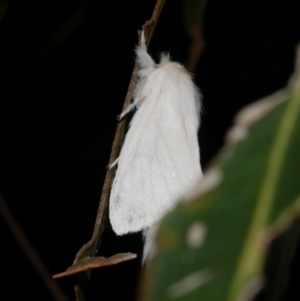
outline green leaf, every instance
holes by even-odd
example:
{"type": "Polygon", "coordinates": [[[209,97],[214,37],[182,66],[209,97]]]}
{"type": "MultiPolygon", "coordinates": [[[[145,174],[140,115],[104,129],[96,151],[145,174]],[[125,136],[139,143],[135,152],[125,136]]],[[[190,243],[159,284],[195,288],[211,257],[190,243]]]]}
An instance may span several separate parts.
{"type": "Polygon", "coordinates": [[[235,148],[223,153],[205,177],[198,189],[208,191],[192,201],[181,202],[176,209],[165,217],[162,222],[156,238],[158,252],[153,262],[148,269],[143,300],[222,301],[250,300],[264,284],[263,272],[269,246],[272,239],[287,230],[299,215],[300,210],[300,87],[298,79],[298,85],[288,100],[275,108],[264,118],[251,127],[247,134],[247,138],[238,143],[235,148]]]}

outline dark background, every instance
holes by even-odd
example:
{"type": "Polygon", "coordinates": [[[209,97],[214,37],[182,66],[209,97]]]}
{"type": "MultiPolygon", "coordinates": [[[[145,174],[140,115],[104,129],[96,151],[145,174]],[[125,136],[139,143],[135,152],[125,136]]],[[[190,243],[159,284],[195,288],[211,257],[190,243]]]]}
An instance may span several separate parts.
{"type": "MultiPolygon", "coordinates": [[[[41,257],[51,274],[60,272],[71,265],[77,251],[91,237],[106,169],[117,124],[116,117],[121,111],[134,63],[134,47],[137,42],[137,31],[151,15],[156,0],[108,1],[77,0],[11,1],[1,0],[0,4],[9,2],[0,24],[0,189],[10,209],[28,238],[41,257]]],[[[300,37],[300,1],[233,1],[209,0],[204,20],[204,33],[207,43],[207,47],[196,69],[195,80],[202,92],[204,109],[200,134],[201,160],[204,168],[222,145],[224,134],[231,124],[233,116],[242,107],[285,86],[293,70],[295,46],[300,37]]],[[[110,256],[116,253],[130,251],[139,253],[138,259],[115,266],[96,270],[92,274],[88,300],[134,300],[136,284],[140,270],[140,261],[142,246],[140,234],[116,237],[107,222],[99,255],[110,256]]],[[[5,223],[0,218],[0,277],[1,283],[0,300],[54,300],[12,236],[5,223]]],[[[167,0],[149,49],[154,58],[161,51],[170,51],[172,59],[186,63],[190,37],[185,32],[182,14],[182,0],[167,0]]],[[[70,299],[74,299],[73,288],[76,278],[70,277],[57,281],[70,299]]],[[[294,300],[291,293],[296,284],[291,283],[282,300],[294,300]]],[[[296,257],[292,268],[300,266],[296,257]]]]}

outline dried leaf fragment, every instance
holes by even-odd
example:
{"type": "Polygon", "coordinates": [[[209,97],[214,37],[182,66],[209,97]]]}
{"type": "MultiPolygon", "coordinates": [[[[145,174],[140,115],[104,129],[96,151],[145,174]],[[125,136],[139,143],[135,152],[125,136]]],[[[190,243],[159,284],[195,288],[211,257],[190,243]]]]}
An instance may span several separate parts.
{"type": "Polygon", "coordinates": [[[136,254],[127,252],[129,253],[120,253],[113,256],[107,258],[103,257],[87,257],[83,259],[79,262],[71,266],[65,271],[64,272],[53,275],[52,278],[55,279],[79,273],[88,269],[97,268],[116,264],[136,258],[137,256],[136,254]]]}

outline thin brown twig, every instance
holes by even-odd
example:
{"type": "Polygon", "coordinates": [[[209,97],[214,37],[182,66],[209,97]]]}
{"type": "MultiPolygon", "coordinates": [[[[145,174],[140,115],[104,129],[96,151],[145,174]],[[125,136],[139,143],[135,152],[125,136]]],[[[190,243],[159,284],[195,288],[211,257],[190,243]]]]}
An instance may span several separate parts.
{"type": "Polygon", "coordinates": [[[14,218],[7,206],[2,196],[0,194],[0,212],[5,222],[16,240],[37,272],[56,301],[68,301],[68,299],[60,288],[55,281],[53,281],[50,275],[39,256],[30,243],[14,218]]]}
{"type": "MultiPolygon", "coordinates": [[[[98,240],[102,229],[101,228],[110,191],[110,189],[114,175],[114,169],[108,169],[106,175],[101,195],[100,202],[93,233],[91,240],[80,249],[76,255],[74,262],[74,264],[84,257],[91,255],[89,249],[94,246],[93,251],[93,255],[95,254],[96,248],[98,244],[98,240]]],[[[116,159],[118,155],[124,135],[126,124],[126,118],[123,118],[119,123],[116,131],[115,138],[113,142],[111,155],[110,157],[109,164],[113,163],[116,159]]],[[[147,43],[149,43],[160,13],[164,4],[165,0],[158,0],[154,9],[151,19],[143,25],[143,29],[147,34],[147,43]]],[[[132,99],[133,91],[136,84],[137,78],[138,63],[136,61],[125,100],[123,106],[123,110],[129,105],[132,99]]]]}
{"type": "MultiPolygon", "coordinates": [[[[77,264],[86,258],[95,256],[98,247],[100,243],[103,227],[105,214],[111,187],[114,176],[114,169],[108,169],[106,175],[100,200],[99,207],[91,240],[86,244],[77,252],[73,265],[77,264]]],[[[147,38],[147,44],[149,44],[159,17],[163,7],[165,0],[157,0],[156,4],[151,17],[142,27],[142,30],[145,31],[145,35],[147,38]]],[[[113,142],[109,165],[113,163],[118,156],[124,136],[125,130],[127,123],[127,119],[123,118],[118,124],[114,140],[113,142]]],[[[132,75],[124,103],[123,110],[129,105],[132,99],[134,89],[137,79],[138,64],[136,60],[135,63],[132,75]]],[[[76,300],[80,301],[84,301],[83,290],[84,288],[80,284],[75,287],[76,300]]],[[[80,275],[81,280],[84,276],[84,280],[78,282],[87,283],[89,279],[91,270],[84,271],[85,275],[80,275]]],[[[140,31],[139,34],[139,41],[140,39],[140,31]]]]}
{"type": "Polygon", "coordinates": [[[129,253],[120,253],[113,256],[107,258],[94,256],[95,257],[88,257],[81,261],[77,264],[73,265],[70,267],[65,271],[52,276],[53,279],[55,279],[71,275],[76,274],[80,272],[86,271],[87,269],[103,267],[117,264],[121,262],[122,262],[136,258],[136,254],[131,253],[127,252],[129,253]]]}

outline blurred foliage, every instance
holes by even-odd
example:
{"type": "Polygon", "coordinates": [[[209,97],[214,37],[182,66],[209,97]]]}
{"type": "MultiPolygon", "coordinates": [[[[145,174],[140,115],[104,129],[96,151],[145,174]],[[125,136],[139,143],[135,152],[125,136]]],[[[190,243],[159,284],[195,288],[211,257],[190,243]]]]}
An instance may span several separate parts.
{"type": "MultiPolygon", "coordinates": [[[[165,217],[162,222],[156,238],[157,254],[150,266],[145,280],[143,300],[157,301],[170,300],[190,301],[194,300],[217,301],[251,300],[267,281],[264,272],[267,257],[272,240],[283,233],[293,225],[293,235],[287,235],[275,253],[273,274],[279,275],[286,274],[293,250],[299,236],[299,223],[296,222],[300,212],[300,185],[299,181],[300,169],[300,84],[299,77],[293,90],[284,102],[277,106],[262,119],[250,127],[238,143],[224,150],[211,166],[189,200],[181,202],[176,209],[165,217]]],[[[265,294],[263,300],[279,300],[285,283],[281,282],[270,290],[269,295],[265,294]]]]}

